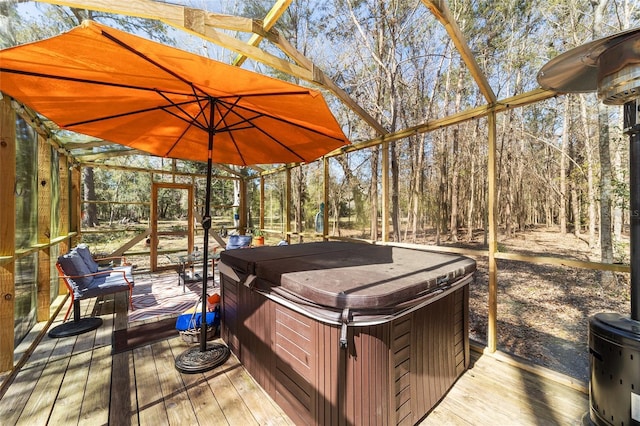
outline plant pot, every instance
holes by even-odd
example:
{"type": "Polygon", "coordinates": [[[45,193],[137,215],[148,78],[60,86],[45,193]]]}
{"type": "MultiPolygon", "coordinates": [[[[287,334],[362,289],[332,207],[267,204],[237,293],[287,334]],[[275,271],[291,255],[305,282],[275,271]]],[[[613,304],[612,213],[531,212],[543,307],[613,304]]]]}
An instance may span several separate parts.
{"type": "Polygon", "coordinates": [[[254,242],[256,246],[263,246],[264,244],[264,236],[257,236],[254,238],[254,242]]]}

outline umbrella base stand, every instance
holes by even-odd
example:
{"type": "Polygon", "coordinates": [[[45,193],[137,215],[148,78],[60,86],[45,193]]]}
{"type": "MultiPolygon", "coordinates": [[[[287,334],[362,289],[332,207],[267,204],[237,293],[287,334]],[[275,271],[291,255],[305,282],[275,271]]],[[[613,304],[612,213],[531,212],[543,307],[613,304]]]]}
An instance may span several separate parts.
{"type": "Polygon", "coordinates": [[[68,322],[59,325],[55,327],[48,332],[49,337],[54,338],[61,338],[79,335],[99,328],[103,323],[102,318],[90,317],[80,319],[68,322]]]}
{"type": "Polygon", "coordinates": [[[87,317],[81,318],[80,309],[80,301],[76,298],[73,303],[73,321],[65,322],[55,327],[48,332],[49,337],[54,338],[61,338],[79,335],[91,331],[95,330],[100,327],[103,323],[102,319],[97,317],[87,317]]]}
{"type": "Polygon", "coordinates": [[[175,366],[178,371],[189,374],[195,374],[208,371],[224,363],[230,357],[230,349],[225,345],[217,343],[212,344],[207,344],[206,351],[201,351],[199,346],[187,350],[178,356],[175,362],[175,366]]]}

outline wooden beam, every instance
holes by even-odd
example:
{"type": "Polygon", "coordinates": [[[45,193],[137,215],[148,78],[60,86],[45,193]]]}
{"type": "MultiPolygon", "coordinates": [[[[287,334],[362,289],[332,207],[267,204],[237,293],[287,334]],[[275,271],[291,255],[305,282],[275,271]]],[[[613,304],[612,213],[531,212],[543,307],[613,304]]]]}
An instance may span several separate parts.
{"type": "Polygon", "coordinates": [[[314,67],[314,73],[316,76],[316,81],[329,90],[345,104],[349,108],[353,111],[379,134],[384,135],[388,134],[388,130],[380,123],[376,120],[356,102],[341,88],[331,80],[318,68],[314,67]]]}
{"type": "Polygon", "coordinates": [[[234,16],[215,14],[200,10],[186,8],[182,6],[165,4],[161,7],[146,7],[149,3],[158,4],[148,0],[133,0],[124,2],[101,0],[38,0],[48,3],[108,12],[151,19],[156,19],[205,39],[224,48],[234,51],[242,58],[250,58],[294,77],[326,87],[380,134],[384,135],[387,131],[361,107],[342,89],[328,78],[306,58],[275,32],[268,32],[291,1],[283,1],[281,5],[275,4],[262,27],[257,26],[253,20],[234,16]],[[305,66],[300,66],[270,54],[257,47],[257,43],[246,43],[219,31],[214,28],[232,29],[242,31],[260,32],[255,36],[261,39],[266,36],[297,62],[305,66]],[[266,24],[267,20],[272,22],[271,27],[266,24]]]}
{"type": "MultiPolygon", "coordinates": [[[[266,31],[270,31],[273,27],[288,8],[292,1],[293,0],[277,0],[264,19],[262,28],[266,31]]],[[[263,38],[263,37],[257,34],[253,34],[247,43],[249,45],[257,47],[263,38]]],[[[247,58],[247,56],[239,54],[232,63],[235,66],[241,66],[247,58]]]]}
{"type": "MultiPolygon", "coordinates": [[[[198,174],[192,173],[167,170],[153,169],[110,164],[90,162],[83,162],[79,164],[83,167],[102,168],[116,170],[120,170],[138,173],[149,173],[169,175],[174,174],[177,176],[186,176],[190,177],[193,176],[197,178],[206,178],[206,174],[198,174]]],[[[225,179],[234,180],[242,175],[238,172],[224,165],[214,164],[214,167],[228,172],[234,174],[234,176],[229,176],[214,174],[212,177],[216,179],[225,179]]]]}
{"type": "Polygon", "coordinates": [[[0,234],[0,257],[11,257],[11,261],[0,263],[0,372],[10,371],[13,367],[14,358],[15,290],[15,260],[13,260],[15,253],[15,223],[16,219],[15,200],[16,166],[16,117],[9,98],[5,97],[0,100],[0,234]]]}
{"type": "Polygon", "coordinates": [[[486,116],[491,113],[503,112],[510,109],[524,106],[557,96],[556,92],[539,89],[535,90],[511,97],[502,100],[493,105],[485,105],[467,110],[445,117],[439,119],[429,120],[427,122],[378,137],[361,142],[342,147],[327,154],[328,157],[332,157],[346,153],[360,150],[384,143],[403,139],[416,134],[428,132],[475,119],[486,116]]]}
{"type": "Polygon", "coordinates": [[[493,255],[496,259],[500,259],[527,262],[528,263],[552,265],[593,270],[597,270],[624,273],[630,273],[630,264],[614,264],[584,261],[546,256],[533,256],[516,253],[509,253],[497,252],[493,255]]]}
{"type": "Polygon", "coordinates": [[[231,31],[252,33],[256,31],[261,31],[262,27],[262,23],[254,19],[244,17],[208,12],[201,9],[185,8],[185,17],[184,26],[199,33],[203,33],[206,27],[213,27],[231,31]]]}
{"type": "Polygon", "coordinates": [[[80,149],[91,149],[97,147],[119,145],[114,143],[103,140],[97,139],[99,140],[93,140],[89,142],[74,142],[62,143],[63,147],[67,150],[80,149]]]}
{"type": "MultiPolygon", "coordinates": [[[[380,245],[398,247],[424,251],[430,251],[444,253],[452,253],[475,257],[488,257],[488,251],[479,249],[463,248],[450,246],[432,245],[411,243],[389,242],[374,242],[375,244],[380,245]]],[[[347,237],[345,240],[349,240],[347,237]]]]}
{"type": "MultiPolygon", "coordinates": [[[[399,140],[421,133],[425,133],[482,117],[486,116],[493,112],[498,113],[536,103],[556,96],[560,93],[539,88],[534,90],[503,99],[492,105],[485,105],[460,112],[452,115],[437,119],[432,120],[391,133],[364,141],[353,143],[335,150],[325,155],[325,157],[329,158],[364,149],[380,145],[384,143],[399,140]]],[[[286,166],[270,169],[263,172],[262,175],[275,174],[284,170],[286,166]]]]}
{"type": "Polygon", "coordinates": [[[389,132],[356,102],[341,88],[325,75],[322,70],[314,65],[312,61],[307,58],[285,39],[281,37],[273,41],[282,51],[304,68],[310,70],[314,76],[312,81],[329,90],[349,108],[357,114],[379,134],[384,135],[389,132]]]}
{"type": "MultiPolygon", "coordinates": [[[[135,16],[150,19],[156,19],[176,28],[186,31],[223,47],[251,58],[287,74],[309,81],[314,81],[312,72],[287,61],[267,53],[256,47],[248,45],[242,41],[216,30],[211,25],[207,25],[207,18],[214,14],[187,8],[183,6],[161,3],[149,0],[129,0],[125,2],[104,0],[37,0],[47,3],[91,10],[96,10],[130,16],[135,16]]],[[[234,22],[227,25],[234,26],[244,18],[225,15],[215,15],[215,20],[212,16],[210,23],[220,26],[225,26],[221,22],[224,18],[234,22]]]]}
{"type": "Polygon", "coordinates": [[[117,257],[124,256],[125,252],[126,252],[134,246],[139,243],[150,235],[151,231],[149,228],[144,231],[136,235],[128,241],[107,256],[108,257],[117,257]]]}
{"type": "Polygon", "coordinates": [[[75,154],[74,153],[74,157],[80,161],[89,161],[104,160],[113,158],[118,157],[135,155],[150,156],[148,152],[141,151],[136,149],[115,149],[110,151],[103,151],[99,153],[75,154]]]}
{"type": "Polygon", "coordinates": [[[231,167],[227,165],[217,163],[213,163],[213,167],[220,169],[238,177],[242,177],[242,174],[238,171],[231,167]]]}
{"type": "Polygon", "coordinates": [[[155,19],[161,16],[163,20],[172,25],[183,25],[185,18],[185,7],[172,4],[148,0],[131,0],[123,1],[101,0],[80,0],[76,1],[72,0],[35,0],[39,2],[47,3],[75,8],[85,9],[138,17],[140,18],[155,19]]]}
{"type": "Polygon", "coordinates": [[[185,27],[183,29],[214,43],[228,49],[244,55],[289,75],[299,78],[306,81],[313,82],[314,78],[313,72],[288,61],[265,52],[261,49],[253,46],[248,45],[242,41],[227,35],[210,27],[205,28],[203,33],[197,32],[185,27]]]}
{"type": "MultiPolygon", "coordinates": [[[[134,205],[149,206],[151,202],[146,202],[118,201],[114,201],[92,200],[81,200],[82,205],[83,204],[109,205],[117,204],[130,205],[128,206],[134,205]]],[[[89,230],[85,230],[84,233],[91,232],[93,232],[89,230]]]]}
{"type": "Polygon", "coordinates": [[[489,84],[488,80],[483,72],[480,68],[473,54],[469,48],[457,24],[451,15],[446,0],[421,0],[431,11],[438,20],[444,25],[446,30],[453,42],[479,88],[488,103],[493,104],[496,100],[496,96],[489,84]]]}

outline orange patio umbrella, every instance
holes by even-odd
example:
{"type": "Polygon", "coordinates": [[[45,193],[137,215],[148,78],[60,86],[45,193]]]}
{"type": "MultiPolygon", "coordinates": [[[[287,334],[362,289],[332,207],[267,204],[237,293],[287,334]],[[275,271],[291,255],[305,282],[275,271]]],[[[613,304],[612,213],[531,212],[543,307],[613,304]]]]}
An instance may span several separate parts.
{"type": "Polygon", "coordinates": [[[208,160],[207,135],[215,133],[214,163],[242,165],[309,162],[348,142],[321,94],[317,91],[228,65],[155,42],[90,21],[85,21],[82,25],[56,37],[0,51],[0,89],[65,129],[101,138],[164,157],[201,161],[208,160]]]}
{"type": "MultiPolygon", "coordinates": [[[[55,37],[0,51],[0,90],[58,124],[61,128],[115,142],[159,156],[208,162],[208,171],[204,220],[204,265],[207,261],[209,230],[211,226],[210,209],[211,163],[243,165],[310,162],[335,149],[349,143],[321,94],[314,90],[234,67],[127,33],[90,21],[85,21],[82,25],[55,37]]],[[[203,353],[186,353],[178,357],[185,362],[177,367],[184,372],[198,372],[210,368],[203,353]],[[189,358],[197,359],[191,366],[189,358]]],[[[202,318],[206,315],[207,274],[203,274],[202,318]]],[[[205,327],[201,327],[200,352],[208,352],[205,327]]]]}

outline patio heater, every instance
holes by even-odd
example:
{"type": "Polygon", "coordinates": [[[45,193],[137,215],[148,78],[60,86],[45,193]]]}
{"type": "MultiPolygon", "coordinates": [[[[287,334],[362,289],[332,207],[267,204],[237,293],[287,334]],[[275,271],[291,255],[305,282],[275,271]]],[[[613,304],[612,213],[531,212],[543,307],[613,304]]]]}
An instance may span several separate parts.
{"type": "Polygon", "coordinates": [[[615,313],[599,313],[589,319],[590,380],[589,385],[590,403],[589,416],[584,419],[586,424],[605,425],[640,425],[640,27],[585,44],[560,55],[544,65],[538,75],[538,81],[543,88],[565,93],[593,92],[597,90],[599,98],[604,104],[624,106],[624,132],[629,138],[630,180],[630,256],[631,278],[631,317],[615,313]]]}

